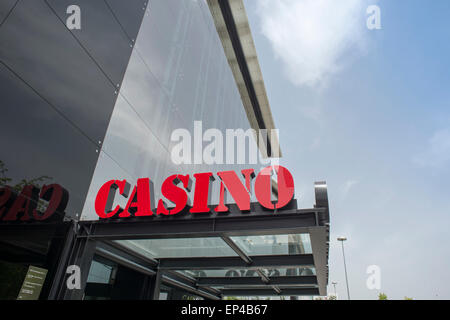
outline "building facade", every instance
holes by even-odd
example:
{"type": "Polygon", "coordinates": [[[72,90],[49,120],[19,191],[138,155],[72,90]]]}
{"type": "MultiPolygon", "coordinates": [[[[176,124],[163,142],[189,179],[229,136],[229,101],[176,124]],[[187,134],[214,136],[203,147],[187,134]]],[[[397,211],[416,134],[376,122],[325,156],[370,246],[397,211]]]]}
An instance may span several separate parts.
{"type": "MultiPolygon", "coordinates": [[[[265,211],[252,196],[252,214],[258,215],[257,220],[244,215],[232,204],[227,218],[212,215],[189,220],[143,221],[104,223],[96,213],[95,204],[98,191],[107,180],[124,179],[133,187],[141,177],[150,177],[155,186],[154,198],[163,198],[159,188],[168,176],[254,168],[256,172],[261,168],[251,164],[175,164],[171,158],[173,130],[183,128],[194,134],[196,121],[201,121],[202,129],[275,129],[242,0],[219,1],[155,0],[7,0],[0,3],[0,76],[2,104],[0,121],[1,141],[0,282],[4,283],[0,299],[16,299],[27,285],[23,280],[33,266],[47,272],[41,288],[33,288],[41,299],[181,299],[191,297],[217,299],[227,296],[326,295],[328,250],[329,216],[325,182],[316,184],[316,203],[313,208],[298,210],[295,199],[276,216],[265,211]],[[69,266],[78,266],[81,272],[81,288],[70,289],[67,284],[69,266]],[[52,219],[43,219],[51,206],[59,194],[52,219]],[[215,227],[224,224],[222,232],[215,227]]],[[[258,144],[262,156],[273,156],[278,144],[277,136],[270,136],[266,145],[258,144]]],[[[213,184],[211,205],[219,202],[220,184],[213,184]]],[[[115,196],[115,204],[126,207],[128,199],[115,196]]]]}

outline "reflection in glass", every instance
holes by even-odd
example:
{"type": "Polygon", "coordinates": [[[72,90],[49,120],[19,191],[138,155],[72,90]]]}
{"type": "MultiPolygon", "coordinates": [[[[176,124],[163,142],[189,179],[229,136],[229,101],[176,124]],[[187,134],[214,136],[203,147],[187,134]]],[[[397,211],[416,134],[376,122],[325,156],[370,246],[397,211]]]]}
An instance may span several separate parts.
{"type": "MultiPolygon", "coordinates": [[[[202,120],[204,130],[216,127],[225,133],[225,129],[242,129],[247,131],[250,127],[240,95],[207,4],[198,1],[152,0],[148,4],[130,60],[121,85],[100,154],[109,158],[99,158],[83,212],[82,220],[94,220],[98,218],[93,210],[93,201],[100,186],[111,178],[123,179],[129,176],[134,180],[143,177],[150,177],[155,185],[155,198],[160,199],[160,185],[168,175],[181,172],[187,173],[244,169],[244,165],[187,165],[178,166],[171,161],[170,152],[175,142],[170,142],[170,136],[175,129],[184,128],[192,133],[194,121],[202,120]],[[103,166],[108,166],[108,170],[103,170],[103,166]]],[[[108,0],[114,11],[123,5],[114,0],[108,0]]],[[[212,203],[218,203],[218,192],[213,192],[212,203]]],[[[257,171],[256,166],[250,165],[257,171]]]]}
{"type": "Polygon", "coordinates": [[[121,244],[139,253],[152,258],[188,257],[203,257],[226,256],[238,256],[221,238],[180,238],[178,239],[163,239],[141,240],[129,240],[117,241],[121,244]]]}
{"type": "Polygon", "coordinates": [[[255,236],[242,236],[230,237],[244,252],[250,256],[255,255],[271,255],[294,254],[311,254],[312,252],[309,234],[294,234],[290,235],[277,235],[255,236]]]}
{"type": "Polygon", "coordinates": [[[114,267],[103,263],[101,263],[93,259],[90,269],[87,282],[92,283],[102,283],[106,284],[110,283],[112,274],[114,267]]]}
{"type": "MultiPolygon", "coordinates": [[[[222,270],[180,270],[178,271],[188,276],[196,278],[199,277],[260,277],[256,270],[248,269],[224,269],[222,270]]],[[[316,271],[314,267],[304,266],[305,267],[289,268],[280,268],[260,269],[264,274],[269,277],[292,276],[307,276],[316,275],[316,271]]]]}

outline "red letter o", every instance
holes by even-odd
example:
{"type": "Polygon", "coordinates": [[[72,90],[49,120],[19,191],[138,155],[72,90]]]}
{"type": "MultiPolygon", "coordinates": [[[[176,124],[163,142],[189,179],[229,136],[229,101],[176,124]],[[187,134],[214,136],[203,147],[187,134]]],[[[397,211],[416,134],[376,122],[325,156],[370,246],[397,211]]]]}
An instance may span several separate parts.
{"type": "Polygon", "coordinates": [[[294,193],[294,181],[292,176],[290,172],[285,167],[274,165],[276,166],[269,166],[261,170],[256,178],[255,183],[255,191],[256,197],[261,205],[266,208],[274,210],[275,209],[279,209],[285,206],[292,200],[294,193]],[[271,175],[274,169],[276,173],[278,178],[278,202],[274,205],[271,200],[271,196],[272,192],[271,187],[271,175]]]}

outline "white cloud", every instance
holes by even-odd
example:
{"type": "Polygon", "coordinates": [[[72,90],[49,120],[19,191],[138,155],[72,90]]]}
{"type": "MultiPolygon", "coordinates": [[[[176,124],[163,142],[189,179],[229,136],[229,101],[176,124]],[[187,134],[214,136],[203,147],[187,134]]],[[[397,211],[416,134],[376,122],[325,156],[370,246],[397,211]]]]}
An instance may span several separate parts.
{"type": "Polygon", "coordinates": [[[438,168],[443,166],[447,164],[450,160],[450,129],[443,129],[434,133],[434,134],[429,140],[428,144],[425,149],[422,153],[413,157],[413,163],[419,166],[426,167],[433,167],[438,168]]]}
{"type": "Polygon", "coordinates": [[[258,13],[261,19],[262,32],[269,40],[277,57],[282,60],[286,74],[292,83],[299,86],[321,87],[325,85],[328,78],[340,70],[349,61],[347,58],[359,52],[364,48],[364,40],[362,34],[366,27],[366,0],[258,0],[258,13]]]}
{"type": "Polygon", "coordinates": [[[357,180],[348,180],[342,185],[341,190],[342,194],[342,198],[346,198],[352,188],[360,182],[357,180]]]}

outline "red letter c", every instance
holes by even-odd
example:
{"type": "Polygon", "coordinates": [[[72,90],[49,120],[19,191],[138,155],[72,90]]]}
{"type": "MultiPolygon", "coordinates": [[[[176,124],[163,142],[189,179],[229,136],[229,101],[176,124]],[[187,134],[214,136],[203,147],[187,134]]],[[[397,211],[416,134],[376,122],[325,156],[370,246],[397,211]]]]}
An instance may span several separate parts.
{"type": "Polygon", "coordinates": [[[115,215],[123,210],[118,204],[114,210],[112,209],[115,193],[118,187],[119,189],[119,193],[125,197],[128,197],[128,194],[130,187],[126,180],[110,180],[103,185],[99,190],[95,200],[95,210],[97,214],[100,218],[109,218],[115,215]]]}

